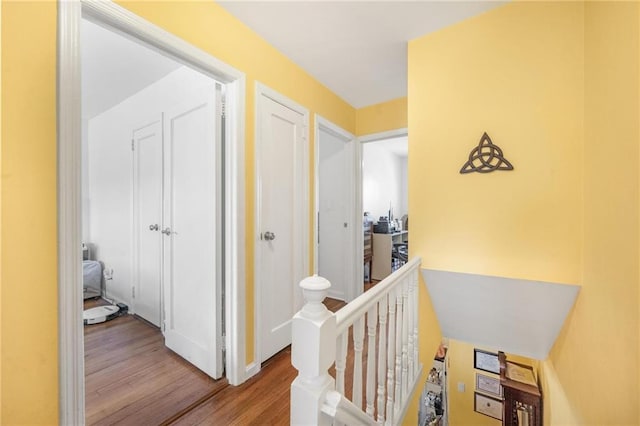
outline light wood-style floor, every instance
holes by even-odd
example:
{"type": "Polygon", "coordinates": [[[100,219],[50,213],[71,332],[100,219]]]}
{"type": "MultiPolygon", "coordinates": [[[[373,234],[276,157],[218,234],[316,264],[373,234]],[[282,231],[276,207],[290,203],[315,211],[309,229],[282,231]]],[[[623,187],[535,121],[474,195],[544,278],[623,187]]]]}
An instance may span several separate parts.
{"type": "MultiPolygon", "coordinates": [[[[297,373],[290,363],[290,346],[263,363],[261,372],[240,386],[230,386],[225,379],[213,380],[165,347],[162,335],[158,328],[133,315],[126,315],[101,324],[85,326],[85,359],[86,421],[90,425],[285,425],[289,423],[290,385],[297,373]]],[[[325,305],[334,312],[344,306],[344,302],[326,298],[325,305]]],[[[100,302],[86,301],[85,308],[100,302]]]]}

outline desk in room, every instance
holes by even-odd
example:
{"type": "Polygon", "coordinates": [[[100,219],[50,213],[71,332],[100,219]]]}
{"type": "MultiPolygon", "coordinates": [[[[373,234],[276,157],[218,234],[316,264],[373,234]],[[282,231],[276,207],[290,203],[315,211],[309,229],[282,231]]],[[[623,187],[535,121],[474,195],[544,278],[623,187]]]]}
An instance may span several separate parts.
{"type": "Polygon", "coordinates": [[[399,231],[387,234],[375,233],[373,235],[373,256],[371,278],[377,280],[382,280],[392,273],[392,249],[394,243],[408,242],[408,231],[399,231]]]}

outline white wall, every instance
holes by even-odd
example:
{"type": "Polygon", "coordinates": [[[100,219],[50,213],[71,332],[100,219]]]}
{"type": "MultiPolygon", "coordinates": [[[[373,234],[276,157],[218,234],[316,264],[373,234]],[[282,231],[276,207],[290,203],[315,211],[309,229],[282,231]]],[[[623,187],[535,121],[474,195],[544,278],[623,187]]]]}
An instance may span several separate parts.
{"type": "Polygon", "coordinates": [[[89,173],[88,168],[89,168],[88,145],[88,120],[83,118],[81,122],[81,184],[82,216],[82,241],[85,242],[89,240],[90,230],[89,201],[89,173]]]}
{"type": "Polygon", "coordinates": [[[213,86],[213,80],[186,67],[182,67],[105,112],[88,121],[88,144],[87,148],[88,166],[88,208],[83,219],[88,225],[88,234],[84,238],[96,248],[92,257],[103,262],[106,270],[113,270],[113,279],[106,282],[107,296],[126,303],[131,306],[131,291],[133,284],[132,245],[133,241],[132,206],[133,171],[131,144],[133,130],[160,118],[162,112],[187,98],[190,94],[200,90],[204,90],[204,86],[213,86]]]}
{"type": "Polygon", "coordinates": [[[394,218],[400,218],[408,212],[407,203],[407,158],[398,156],[390,151],[383,143],[377,142],[363,143],[363,208],[365,212],[370,212],[376,222],[380,216],[388,216],[389,206],[393,208],[394,218]]]}

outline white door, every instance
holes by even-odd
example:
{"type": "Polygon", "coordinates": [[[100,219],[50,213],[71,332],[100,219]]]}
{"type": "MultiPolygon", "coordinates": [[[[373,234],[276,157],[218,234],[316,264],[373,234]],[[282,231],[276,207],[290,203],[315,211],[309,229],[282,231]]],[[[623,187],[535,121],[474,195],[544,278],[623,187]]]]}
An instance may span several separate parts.
{"type": "Polygon", "coordinates": [[[305,270],[308,244],[303,235],[308,224],[306,215],[308,202],[303,195],[309,179],[304,173],[306,157],[305,115],[261,93],[258,100],[257,166],[258,170],[257,184],[258,204],[257,231],[259,238],[256,254],[256,292],[258,296],[259,350],[260,360],[264,361],[291,343],[291,318],[302,306],[301,292],[297,284],[309,273],[305,270]]]}
{"type": "Polygon", "coordinates": [[[146,320],[159,327],[161,322],[161,270],[162,260],[160,227],[162,223],[162,121],[158,120],[133,132],[134,209],[134,246],[135,284],[133,297],[135,313],[146,320]]]}
{"type": "Polygon", "coordinates": [[[350,217],[353,187],[349,172],[351,163],[349,150],[350,146],[343,138],[327,129],[321,127],[318,133],[318,224],[318,275],[330,280],[331,286],[329,293],[330,297],[342,300],[347,300],[346,288],[351,282],[349,272],[353,257],[350,241],[351,221],[350,217]]]}
{"type": "Polygon", "coordinates": [[[221,377],[223,368],[221,342],[221,305],[220,301],[221,269],[220,255],[221,231],[220,151],[221,141],[216,138],[219,117],[216,113],[216,88],[212,86],[204,88],[186,102],[165,113],[164,124],[165,207],[163,228],[164,248],[164,267],[165,345],[177,353],[213,378],[221,377]]]}

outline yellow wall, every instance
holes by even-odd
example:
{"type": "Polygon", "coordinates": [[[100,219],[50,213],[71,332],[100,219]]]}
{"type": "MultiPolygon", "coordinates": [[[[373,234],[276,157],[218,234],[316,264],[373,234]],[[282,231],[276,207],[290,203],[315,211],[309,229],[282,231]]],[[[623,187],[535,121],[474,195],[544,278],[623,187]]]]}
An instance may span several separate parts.
{"type": "MultiPolygon", "coordinates": [[[[58,413],[56,237],[56,2],[8,2],[2,1],[2,165],[1,205],[2,255],[0,268],[2,275],[1,301],[2,371],[2,424],[53,424],[57,422],[58,413]]],[[[246,73],[246,207],[247,321],[247,362],[253,361],[253,294],[254,126],[254,93],[257,80],[309,109],[313,129],[313,114],[317,113],[355,134],[355,109],[336,96],[213,2],[120,2],[128,9],[246,73]]]]}
{"type": "Polygon", "coordinates": [[[56,193],[56,82],[55,78],[56,56],[56,4],[52,2],[2,2],[2,89],[1,204],[1,281],[2,391],[2,424],[56,424],[58,416],[57,322],[56,193]]]}
{"type": "Polygon", "coordinates": [[[639,34],[638,3],[609,3],[587,2],[585,6],[585,87],[584,192],[584,257],[582,290],[571,315],[550,356],[559,382],[570,403],[578,424],[638,424],[638,282],[638,174],[640,135],[638,117],[640,110],[638,94],[639,56],[639,34]],[[606,366],[606,374],[599,375],[595,393],[590,373],[597,365],[606,366]],[[612,350],[608,342],[624,342],[612,350]]]}
{"type": "Polygon", "coordinates": [[[417,219],[412,222],[412,253],[422,255],[424,267],[537,280],[582,284],[582,291],[548,359],[540,365],[547,424],[638,424],[638,350],[639,168],[639,20],[638,2],[605,2],[512,3],[409,43],[409,186],[420,186],[419,194],[410,191],[410,215],[417,219]],[[515,167],[515,171],[465,175],[457,173],[484,130],[488,133],[515,167]],[[594,370],[603,371],[594,384],[594,370]],[[613,349],[611,342],[624,342],[613,349]]]}
{"type": "MultiPolygon", "coordinates": [[[[476,373],[499,379],[500,375],[474,369],[474,348],[496,353],[492,348],[485,348],[450,338],[447,355],[448,361],[447,379],[449,388],[449,425],[454,426],[465,426],[469,425],[480,426],[497,426],[502,425],[500,421],[491,417],[475,412],[474,407],[476,380],[476,373]],[[464,392],[458,392],[458,383],[463,383],[465,388],[464,392]]],[[[538,361],[507,353],[506,356],[509,361],[531,366],[537,374],[539,367],[538,361]]]]}
{"type": "Polygon", "coordinates": [[[358,109],[356,112],[356,135],[361,136],[366,135],[404,128],[408,126],[407,117],[407,98],[404,97],[358,109]]]}
{"type": "Polygon", "coordinates": [[[425,257],[424,266],[429,268],[548,281],[575,283],[580,281],[582,216],[581,195],[583,116],[582,4],[577,3],[547,4],[518,3],[505,6],[409,43],[409,130],[410,134],[409,183],[420,183],[419,196],[411,197],[411,216],[421,218],[412,222],[412,244],[415,252],[425,257]],[[459,171],[485,130],[515,167],[515,171],[460,175],[459,171]]]}
{"type": "MultiPolygon", "coordinates": [[[[455,340],[450,339],[448,353],[447,351],[448,365],[447,378],[449,390],[449,424],[452,426],[460,425],[491,426],[498,426],[502,423],[498,420],[474,411],[474,392],[476,380],[476,374],[478,371],[474,369],[474,346],[470,344],[455,340]],[[457,388],[458,383],[464,383],[465,387],[465,392],[459,392],[457,388]]],[[[499,375],[483,372],[479,373],[499,379],[499,375]]]]}

